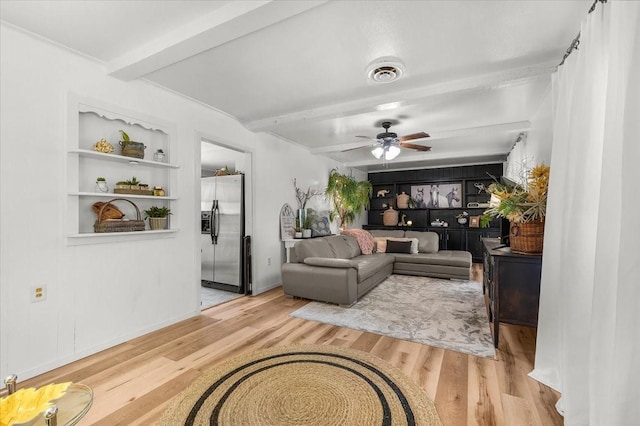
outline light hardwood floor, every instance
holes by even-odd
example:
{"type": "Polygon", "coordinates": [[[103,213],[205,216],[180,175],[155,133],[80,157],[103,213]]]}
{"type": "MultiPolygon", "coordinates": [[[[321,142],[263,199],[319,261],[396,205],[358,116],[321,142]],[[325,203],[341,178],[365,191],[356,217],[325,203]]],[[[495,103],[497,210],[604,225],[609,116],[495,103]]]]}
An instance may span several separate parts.
{"type": "MultiPolygon", "coordinates": [[[[421,385],[434,402],[444,425],[563,425],[563,420],[554,408],[558,393],[526,376],[533,368],[536,335],[534,329],[500,324],[500,344],[496,360],[482,358],[364,332],[293,318],[288,314],[308,302],[284,297],[281,287],[255,297],[243,297],[205,311],[201,315],[138,338],[21,383],[19,387],[39,386],[54,382],[74,381],[94,388],[95,400],[91,410],[79,425],[154,425],[168,402],[206,369],[225,359],[247,351],[274,346],[294,344],[322,344],[348,347],[371,353],[390,362],[421,385]]],[[[473,265],[473,279],[481,281],[481,265],[473,265]]]]}

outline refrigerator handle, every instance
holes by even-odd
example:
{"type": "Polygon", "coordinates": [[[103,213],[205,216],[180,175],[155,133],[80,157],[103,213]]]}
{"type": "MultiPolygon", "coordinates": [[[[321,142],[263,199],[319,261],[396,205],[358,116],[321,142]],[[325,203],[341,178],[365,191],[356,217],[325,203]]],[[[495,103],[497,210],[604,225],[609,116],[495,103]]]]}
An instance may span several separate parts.
{"type": "Polygon", "coordinates": [[[216,221],[215,225],[216,227],[215,231],[216,243],[217,245],[217,239],[219,235],[220,231],[220,214],[219,205],[217,201],[216,202],[216,212],[215,210],[216,216],[216,221]]]}
{"type": "Polygon", "coordinates": [[[217,200],[213,200],[210,215],[210,220],[209,227],[212,244],[216,244],[217,242],[217,235],[215,230],[216,224],[216,219],[215,212],[217,209],[217,200]]]}

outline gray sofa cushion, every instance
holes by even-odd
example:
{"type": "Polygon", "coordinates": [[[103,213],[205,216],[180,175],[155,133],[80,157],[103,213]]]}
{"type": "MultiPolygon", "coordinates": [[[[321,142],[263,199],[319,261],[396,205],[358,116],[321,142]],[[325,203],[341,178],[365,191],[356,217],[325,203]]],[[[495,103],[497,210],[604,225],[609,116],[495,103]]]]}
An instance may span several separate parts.
{"type": "Polygon", "coordinates": [[[351,261],[357,263],[358,275],[358,282],[361,282],[372,276],[385,266],[393,264],[394,260],[393,255],[381,254],[373,254],[369,255],[363,255],[355,257],[351,261]]]}
{"type": "Polygon", "coordinates": [[[472,262],[471,253],[463,251],[450,251],[444,250],[437,253],[402,254],[398,253],[393,254],[396,262],[410,263],[415,264],[422,264],[437,265],[461,267],[467,268],[470,267],[472,262]]]}
{"type": "Polygon", "coordinates": [[[309,239],[298,242],[294,247],[295,257],[298,262],[303,262],[308,257],[314,257],[335,258],[334,252],[328,241],[329,236],[321,238],[309,239]]]}
{"type": "Polygon", "coordinates": [[[437,233],[433,232],[405,231],[405,237],[410,238],[417,238],[419,242],[418,247],[420,253],[437,253],[439,249],[439,237],[437,233]]]}
{"type": "Polygon", "coordinates": [[[340,268],[358,268],[358,263],[349,259],[336,259],[330,258],[312,257],[308,257],[304,259],[304,263],[308,265],[315,266],[325,267],[340,268]]]}
{"type": "Polygon", "coordinates": [[[350,259],[354,257],[358,256],[362,254],[359,246],[357,242],[356,238],[348,235],[333,235],[335,236],[324,237],[323,239],[327,241],[331,248],[334,254],[332,257],[340,259],[350,259]]]}

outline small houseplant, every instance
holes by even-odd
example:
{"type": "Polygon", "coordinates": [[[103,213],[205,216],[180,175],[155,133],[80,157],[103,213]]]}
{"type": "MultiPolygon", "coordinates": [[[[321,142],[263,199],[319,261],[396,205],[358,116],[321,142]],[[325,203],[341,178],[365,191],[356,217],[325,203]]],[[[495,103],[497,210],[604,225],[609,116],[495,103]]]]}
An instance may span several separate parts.
{"type": "Polygon", "coordinates": [[[156,230],[167,229],[168,221],[168,216],[172,214],[169,208],[162,206],[153,206],[148,209],[144,210],[146,216],[149,220],[150,230],[156,230]]]}
{"type": "Polygon", "coordinates": [[[499,217],[508,219],[510,223],[510,230],[509,235],[511,248],[513,252],[530,254],[542,252],[542,248],[547,202],[550,168],[543,164],[536,166],[527,173],[523,183],[510,185],[501,183],[496,180],[485,190],[491,195],[490,208],[484,211],[481,220],[481,225],[485,228],[494,217],[499,217]]]}
{"type": "Polygon", "coordinates": [[[120,130],[121,138],[122,140],[118,142],[121,147],[121,155],[130,157],[144,159],[144,150],[146,147],[143,143],[139,142],[132,141],[129,136],[124,130],[120,130]]]}
{"type": "Polygon", "coordinates": [[[158,161],[159,162],[163,161],[165,154],[163,150],[164,149],[157,149],[153,157],[154,161],[158,161]]]}
{"type": "Polygon", "coordinates": [[[97,177],[96,180],[96,189],[100,192],[101,192],[105,193],[109,191],[109,189],[105,178],[103,177],[97,177]]]}
{"type": "Polygon", "coordinates": [[[358,181],[352,176],[339,173],[337,169],[334,169],[330,172],[325,193],[331,204],[330,220],[339,219],[341,229],[343,229],[352,223],[355,219],[364,209],[368,209],[373,191],[371,183],[367,181],[358,181]]]}

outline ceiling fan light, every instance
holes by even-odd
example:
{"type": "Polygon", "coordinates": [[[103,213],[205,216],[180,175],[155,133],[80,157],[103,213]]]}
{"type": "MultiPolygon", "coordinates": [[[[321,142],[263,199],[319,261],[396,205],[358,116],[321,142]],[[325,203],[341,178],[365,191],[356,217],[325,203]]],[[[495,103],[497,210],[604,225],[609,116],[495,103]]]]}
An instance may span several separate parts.
{"type": "Polygon", "coordinates": [[[396,146],[389,146],[385,153],[385,159],[388,160],[392,160],[398,156],[400,152],[400,148],[396,146]]]}
{"type": "Polygon", "coordinates": [[[371,151],[372,155],[377,159],[380,159],[382,156],[384,152],[384,149],[381,147],[376,147],[371,151]]]}

